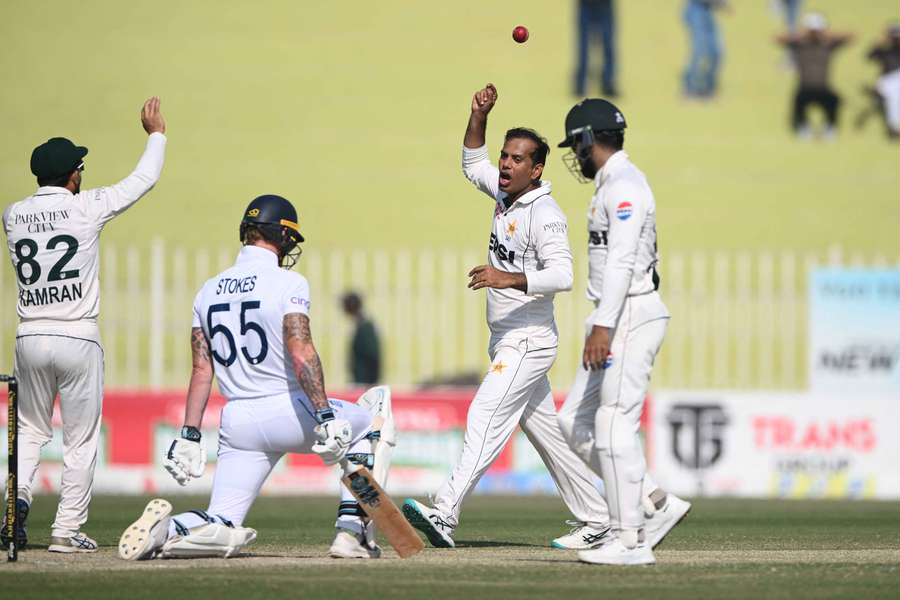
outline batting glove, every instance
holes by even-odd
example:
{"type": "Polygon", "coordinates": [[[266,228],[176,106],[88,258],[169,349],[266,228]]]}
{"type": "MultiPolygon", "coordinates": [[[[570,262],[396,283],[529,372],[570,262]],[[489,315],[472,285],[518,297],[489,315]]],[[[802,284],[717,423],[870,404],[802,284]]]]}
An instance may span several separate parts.
{"type": "Polygon", "coordinates": [[[333,465],[341,461],[346,455],[352,441],[352,429],[350,423],[344,419],[337,419],[330,410],[317,412],[317,418],[320,422],[314,430],[318,439],[312,447],[312,451],[319,455],[326,465],[333,465]]]}
{"type": "Polygon", "coordinates": [[[184,427],[182,431],[182,438],[174,440],[170,446],[164,461],[164,467],[177,482],[184,487],[191,478],[202,477],[206,463],[206,452],[205,445],[198,430],[192,427],[184,427]]]}

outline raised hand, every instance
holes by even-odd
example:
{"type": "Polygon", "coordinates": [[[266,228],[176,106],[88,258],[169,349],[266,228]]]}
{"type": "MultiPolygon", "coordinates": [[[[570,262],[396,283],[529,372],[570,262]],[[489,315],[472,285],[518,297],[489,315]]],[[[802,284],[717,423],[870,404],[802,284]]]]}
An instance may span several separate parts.
{"type": "Polygon", "coordinates": [[[497,90],[492,83],[488,83],[485,88],[479,90],[474,94],[472,102],[472,112],[486,116],[490,112],[497,100],[498,96],[497,90]]]}
{"type": "Polygon", "coordinates": [[[155,96],[148,99],[143,105],[141,112],[141,121],[144,129],[149,135],[155,132],[166,133],[166,123],[160,111],[160,98],[155,96]]]}

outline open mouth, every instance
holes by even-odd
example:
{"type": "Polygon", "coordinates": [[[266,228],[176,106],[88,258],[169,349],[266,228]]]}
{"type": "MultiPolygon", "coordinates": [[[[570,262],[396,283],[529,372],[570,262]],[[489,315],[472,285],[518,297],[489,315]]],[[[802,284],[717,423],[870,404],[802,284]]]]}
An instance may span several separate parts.
{"type": "Polygon", "coordinates": [[[499,186],[502,188],[508,186],[511,181],[511,177],[507,174],[501,172],[499,176],[499,186]]]}

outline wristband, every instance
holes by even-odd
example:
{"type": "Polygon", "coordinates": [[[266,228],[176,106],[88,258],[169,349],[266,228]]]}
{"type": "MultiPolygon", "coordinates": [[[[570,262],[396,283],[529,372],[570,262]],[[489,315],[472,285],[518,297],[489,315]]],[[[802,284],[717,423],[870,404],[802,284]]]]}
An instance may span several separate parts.
{"type": "Polygon", "coordinates": [[[330,406],[325,408],[317,409],[315,413],[315,418],[318,424],[321,424],[327,421],[334,420],[335,416],[333,409],[330,406]]]}
{"type": "Polygon", "coordinates": [[[201,433],[199,429],[195,427],[191,426],[184,426],[181,431],[181,437],[186,440],[199,443],[201,439],[201,433]]]}

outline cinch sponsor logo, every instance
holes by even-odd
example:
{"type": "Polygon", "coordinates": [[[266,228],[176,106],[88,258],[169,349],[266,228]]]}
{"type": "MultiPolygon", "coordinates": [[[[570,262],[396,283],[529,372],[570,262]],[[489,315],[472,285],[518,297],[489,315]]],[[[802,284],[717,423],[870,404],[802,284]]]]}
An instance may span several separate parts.
{"type": "Polygon", "coordinates": [[[298,297],[293,297],[289,299],[291,303],[309,308],[310,306],[310,301],[304,298],[298,297]]]}
{"type": "Polygon", "coordinates": [[[624,221],[631,217],[633,212],[632,203],[625,201],[627,202],[622,202],[617,206],[616,213],[618,219],[624,221]]]}
{"type": "Polygon", "coordinates": [[[872,420],[868,418],[848,419],[843,421],[827,420],[818,421],[814,420],[801,422],[789,416],[759,416],[752,419],[755,447],[762,450],[794,451],[849,450],[866,453],[870,452],[875,448],[877,441],[872,420]]]}

